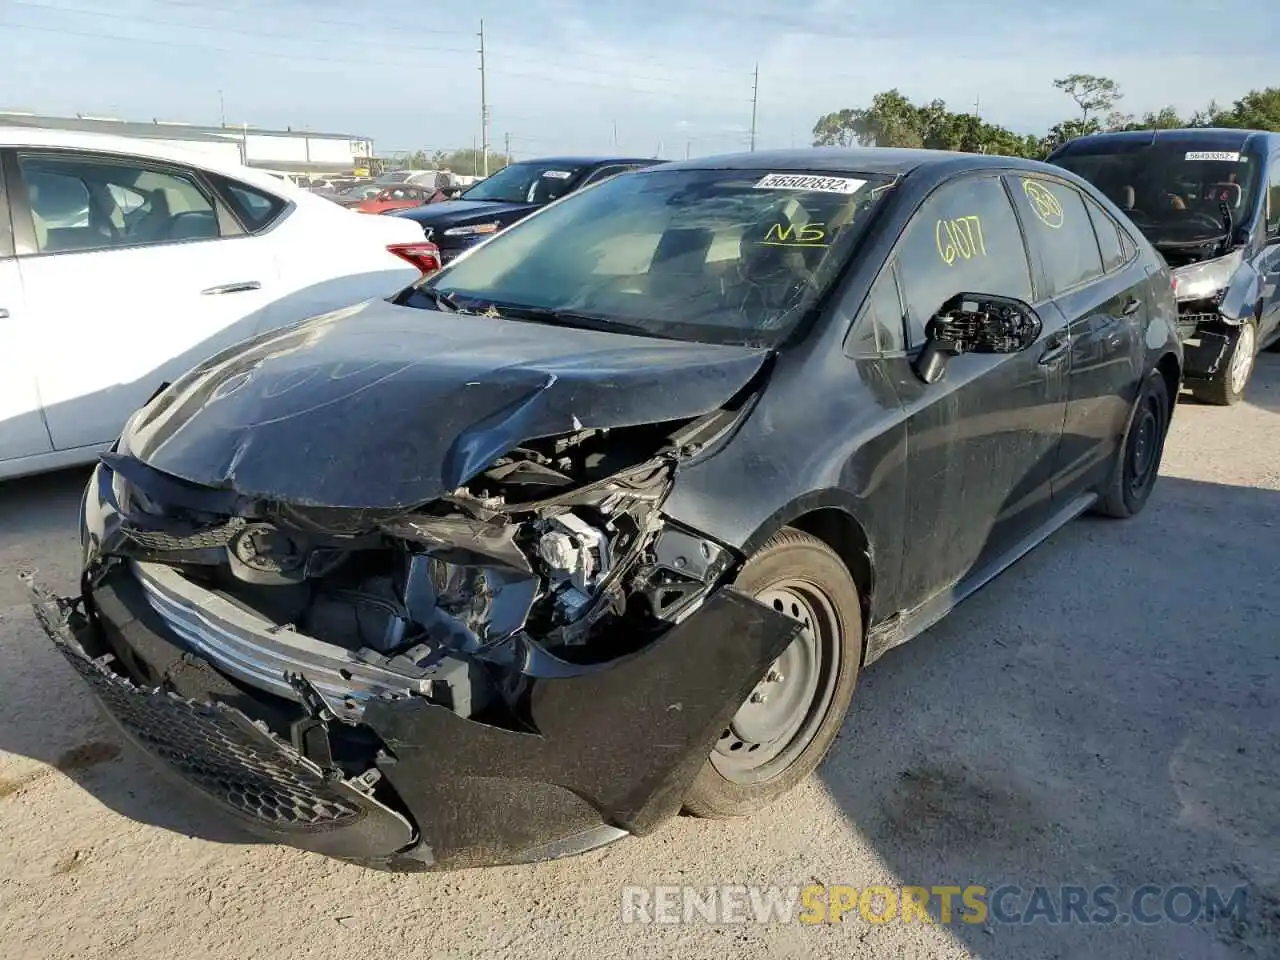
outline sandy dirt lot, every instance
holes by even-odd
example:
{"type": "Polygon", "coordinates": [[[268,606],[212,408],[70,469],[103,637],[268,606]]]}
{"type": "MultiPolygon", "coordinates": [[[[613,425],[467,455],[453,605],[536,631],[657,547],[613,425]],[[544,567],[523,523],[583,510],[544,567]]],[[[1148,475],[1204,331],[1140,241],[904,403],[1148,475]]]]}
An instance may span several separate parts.
{"type": "Polygon", "coordinates": [[[1130,523],[1078,520],[927,634],[887,656],[864,675],[841,738],[825,766],[792,797],[750,822],[710,823],[681,817],[656,834],[556,863],[438,875],[386,875],[243,839],[197,818],[99,718],[76,677],[35,627],[15,574],[31,565],[64,590],[72,586],[77,555],[74,527],[83,471],[0,485],[0,958],[77,958],[536,957],[859,956],[893,958],[1280,958],[1280,380],[1280,355],[1263,355],[1247,403],[1231,410],[1183,404],[1177,414],[1161,481],[1146,513],[1130,523]],[[1245,888],[1245,913],[1208,923],[1105,924],[864,922],[854,910],[841,924],[695,922],[668,926],[621,923],[621,889],[626,885],[814,884],[1079,886],[1245,888]]]}

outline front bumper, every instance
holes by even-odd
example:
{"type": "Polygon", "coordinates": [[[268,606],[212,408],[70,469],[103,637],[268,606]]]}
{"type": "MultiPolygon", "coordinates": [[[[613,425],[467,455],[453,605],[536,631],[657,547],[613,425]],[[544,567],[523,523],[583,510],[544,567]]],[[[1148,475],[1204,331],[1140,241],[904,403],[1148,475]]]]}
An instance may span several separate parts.
{"type": "Polygon", "coordinates": [[[218,669],[160,621],[126,566],[116,565],[77,601],[56,600],[33,583],[34,607],[45,632],[75,667],[119,729],[189,791],[256,836],[378,868],[416,870],[529,862],[580,852],[632,833],[646,834],[679,811],[686,790],[744,697],[797,634],[795,622],[729,589],[712,594],[698,611],[640,651],[567,678],[521,678],[522,725],[497,725],[466,718],[420,697],[375,698],[365,703],[359,724],[323,720],[301,705],[265,693],[218,669]]]}

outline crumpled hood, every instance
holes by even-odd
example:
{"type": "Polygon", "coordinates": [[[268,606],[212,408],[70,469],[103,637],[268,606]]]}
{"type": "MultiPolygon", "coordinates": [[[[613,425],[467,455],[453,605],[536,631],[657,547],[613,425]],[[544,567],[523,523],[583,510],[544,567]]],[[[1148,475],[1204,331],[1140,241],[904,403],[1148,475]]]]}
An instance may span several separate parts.
{"type": "Polygon", "coordinates": [[[444,228],[453,226],[497,220],[506,225],[537,209],[538,204],[477,201],[469,201],[459,199],[439,202],[389,214],[417,221],[425,226],[444,228]]]}
{"type": "Polygon", "coordinates": [[[210,358],[178,379],[129,421],[119,449],[166,473],[198,484],[305,506],[394,509],[425,502],[452,491],[520,442],[590,427],[621,427],[698,416],[721,406],[751,380],[769,354],[768,349],[679,342],[402,307],[375,300],[255,337],[210,358]]]}

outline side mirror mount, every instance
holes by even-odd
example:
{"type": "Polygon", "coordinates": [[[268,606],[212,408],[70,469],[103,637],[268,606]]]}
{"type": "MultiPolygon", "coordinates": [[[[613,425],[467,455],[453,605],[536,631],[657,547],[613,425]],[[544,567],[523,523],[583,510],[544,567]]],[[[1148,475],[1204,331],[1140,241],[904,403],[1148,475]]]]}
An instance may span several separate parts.
{"type": "Polygon", "coordinates": [[[1030,305],[1019,299],[986,294],[961,293],[948,300],[926,326],[926,342],[915,367],[917,375],[926,383],[935,383],[943,378],[949,358],[964,353],[1016,353],[1028,348],[1038,340],[1043,328],[1042,320],[1030,305]]]}

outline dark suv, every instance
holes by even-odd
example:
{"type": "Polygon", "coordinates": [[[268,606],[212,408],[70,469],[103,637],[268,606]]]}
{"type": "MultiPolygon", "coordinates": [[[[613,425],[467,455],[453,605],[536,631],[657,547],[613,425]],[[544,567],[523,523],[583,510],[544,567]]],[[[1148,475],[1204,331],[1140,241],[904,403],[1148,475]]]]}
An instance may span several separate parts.
{"type": "Polygon", "coordinates": [[[1090,181],[1114,200],[1172,266],[1181,335],[1186,345],[1186,385],[1197,399],[1224,406],[1240,401],[1250,376],[1258,349],[1280,341],[1280,134],[1237,129],[1181,129],[1100,134],[1073,140],[1056,150],[1048,160],[1090,181]]]}
{"type": "Polygon", "coordinates": [[[655,159],[616,157],[559,157],[513,163],[468,189],[455,200],[396,211],[388,214],[414,220],[422,225],[426,239],[438,246],[440,263],[447,264],[463,252],[564,195],[621,173],[661,163],[655,159]]]}

